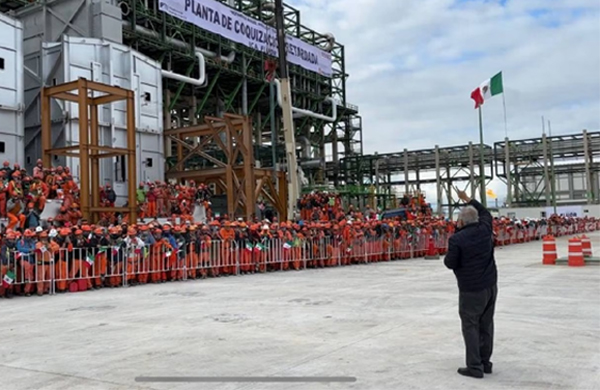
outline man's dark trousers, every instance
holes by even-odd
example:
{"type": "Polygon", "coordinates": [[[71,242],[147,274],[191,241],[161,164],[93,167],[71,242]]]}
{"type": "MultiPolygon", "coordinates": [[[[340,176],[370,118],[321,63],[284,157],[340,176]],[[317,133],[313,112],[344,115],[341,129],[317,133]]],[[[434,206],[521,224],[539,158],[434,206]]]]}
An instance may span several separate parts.
{"type": "Polygon", "coordinates": [[[490,360],[493,348],[493,342],[494,326],[493,319],[497,294],[497,284],[484,290],[473,292],[459,292],[459,313],[462,325],[462,331],[466,348],[466,363],[468,368],[483,372],[483,365],[490,365],[490,360]]]}

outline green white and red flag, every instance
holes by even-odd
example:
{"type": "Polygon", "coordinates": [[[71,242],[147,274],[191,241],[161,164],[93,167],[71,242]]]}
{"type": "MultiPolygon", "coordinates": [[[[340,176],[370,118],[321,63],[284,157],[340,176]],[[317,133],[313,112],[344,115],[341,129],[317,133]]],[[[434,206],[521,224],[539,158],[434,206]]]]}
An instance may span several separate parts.
{"type": "Polygon", "coordinates": [[[486,101],[492,97],[503,93],[503,87],[502,72],[499,72],[491,78],[486,80],[470,94],[475,103],[475,109],[479,108],[486,101]]]}

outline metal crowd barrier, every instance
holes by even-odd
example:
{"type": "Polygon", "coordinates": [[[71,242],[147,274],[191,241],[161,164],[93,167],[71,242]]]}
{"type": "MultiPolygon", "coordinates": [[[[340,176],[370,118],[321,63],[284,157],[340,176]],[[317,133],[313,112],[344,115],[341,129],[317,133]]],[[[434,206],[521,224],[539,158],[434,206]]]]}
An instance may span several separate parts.
{"type": "MultiPolygon", "coordinates": [[[[142,284],[273,271],[300,270],[311,268],[329,267],[423,257],[434,247],[437,254],[445,254],[450,236],[446,231],[432,230],[418,230],[412,233],[392,230],[381,236],[371,236],[360,233],[348,240],[338,237],[280,239],[276,238],[265,238],[259,241],[245,240],[220,240],[200,239],[190,243],[173,245],[164,239],[148,246],[138,239],[127,239],[120,244],[88,248],[56,249],[36,243],[35,250],[22,251],[10,250],[1,257],[0,276],[3,281],[0,292],[3,297],[6,287],[23,295],[38,294],[55,294],[70,291],[82,291],[104,287],[115,287],[142,284]]],[[[503,228],[496,232],[496,245],[503,245],[540,239],[547,234],[562,235],[598,230],[600,226],[594,222],[578,227],[572,225],[566,226],[542,225],[525,228],[503,228]]]]}

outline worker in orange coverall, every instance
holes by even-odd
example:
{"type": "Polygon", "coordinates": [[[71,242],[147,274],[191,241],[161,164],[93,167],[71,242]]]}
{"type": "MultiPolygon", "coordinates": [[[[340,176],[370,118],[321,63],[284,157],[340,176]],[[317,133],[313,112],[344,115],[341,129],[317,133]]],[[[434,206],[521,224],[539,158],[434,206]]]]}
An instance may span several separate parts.
{"type": "Polygon", "coordinates": [[[7,191],[8,195],[7,208],[8,216],[9,220],[8,229],[15,229],[17,226],[22,229],[24,228],[26,217],[24,213],[24,203],[23,205],[24,195],[21,180],[21,171],[16,171],[12,174],[13,180],[8,185],[7,191]]]}
{"type": "Polygon", "coordinates": [[[5,171],[0,170],[0,218],[4,218],[7,217],[7,203],[8,195],[7,190],[8,184],[5,171]]]}
{"type": "Polygon", "coordinates": [[[219,231],[219,235],[222,240],[221,257],[222,263],[222,267],[221,271],[225,274],[231,274],[235,273],[234,257],[233,244],[235,237],[235,233],[232,227],[231,222],[227,221],[224,225],[219,231]]]}
{"type": "Polygon", "coordinates": [[[212,241],[210,234],[210,230],[208,226],[204,225],[201,229],[200,236],[200,243],[199,241],[200,249],[200,274],[202,278],[206,278],[211,265],[212,241]]]}
{"type": "Polygon", "coordinates": [[[166,265],[169,257],[168,252],[172,250],[172,246],[170,245],[169,240],[163,237],[163,231],[159,228],[154,228],[153,235],[155,242],[152,247],[151,254],[151,271],[150,280],[154,283],[162,283],[166,282],[166,265]]]}
{"type": "Polygon", "coordinates": [[[59,245],[55,242],[49,240],[48,231],[42,231],[39,235],[39,240],[36,244],[36,254],[37,270],[36,274],[37,288],[37,295],[49,294],[50,290],[51,268],[54,262],[54,256],[60,249],[59,245]]]}
{"type": "Polygon", "coordinates": [[[71,230],[67,228],[63,228],[58,231],[58,234],[55,240],[60,249],[55,255],[55,272],[56,288],[57,292],[66,292],[68,286],[69,272],[70,265],[73,263],[73,250],[74,248],[70,238],[71,230]]]}

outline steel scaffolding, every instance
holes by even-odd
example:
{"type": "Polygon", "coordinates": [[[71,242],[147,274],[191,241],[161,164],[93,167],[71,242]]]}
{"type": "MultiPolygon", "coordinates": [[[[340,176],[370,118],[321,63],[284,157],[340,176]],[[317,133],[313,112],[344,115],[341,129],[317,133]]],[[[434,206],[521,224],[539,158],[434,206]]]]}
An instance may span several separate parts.
{"type": "MultiPolygon", "coordinates": [[[[385,200],[394,195],[393,187],[397,186],[403,189],[404,194],[424,193],[421,187],[424,184],[436,184],[438,207],[437,212],[441,214],[443,208],[447,208],[450,217],[459,204],[454,187],[456,186],[468,192],[474,199],[480,186],[482,174],[488,183],[492,178],[494,156],[492,146],[484,145],[484,168],[480,164],[480,154],[478,145],[470,144],[461,146],[426,149],[413,151],[404,150],[403,152],[348,157],[341,160],[343,180],[350,188],[360,188],[363,194],[367,188],[374,187],[375,194],[385,200]]],[[[385,208],[387,204],[380,204],[385,208]]]]}
{"type": "Polygon", "coordinates": [[[600,202],[600,195],[598,189],[598,172],[599,167],[597,160],[600,156],[600,132],[588,132],[584,130],[581,134],[549,136],[544,135],[537,138],[518,140],[506,140],[494,143],[495,165],[495,174],[507,184],[507,205],[520,207],[527,206],[550,206],[562,201],[570,202],[579,200],[591,204],[600,202]],[[566,180],[573,184],[573,176],[582,175],[583,185],[578,188],[570,187],[557,190],[556,185],[566,180]]]}
{"type": "MultiPolygon", "coordinates": [[[[266,64],[273,59],[265,54],[230,41],[159,11],[157,0],[125,0],[120,3],[124,20],[123,31],[123,41],[142,53],[162,62],[164,68],[193,77],[197,76],[195,50],[201,48],[206,54],[208,84],[203,88],[165,79],[165,129],[194,125],[205,116],[221,116],[225,113],[233,113],[251,116],[255,127],[253,140],[256,149],[266,146],[270,149],[272,140],[271,105],[277,104],[270,96],[268,86],[266,64]]],[[[338,101],[338,120],[332,123],[306,116],[295,119],[295,131],[298,138],[304,140],[301,164],[311,181],[324,181],[326,144],[330,144],[335,151],[333,161],[339,161],[340,157],[362,148],[355,146],[361,143],[361,129],[351,125],[351,119],[358,113],[358,108],[346,102],[346,79],[343,44],[335,43],[331,51],[333,63],[333,77],[327,78],[290,63],[290,76],[292,88],[292,100],[294,107],[328,115],[332,112],[332,105],[325,102],[328,96],[338,101]]],[[[285,5],[284,15],[287,32],[313,45],[320,45],[328,39],[326,35],[307,28],[300,23],[300,11],[285,5]]],[[[268,23],[273,14],[263,9],[264,3],[260,1],[234,0],[235,8],[268,23]]],[[[275,113],[276,149],[284,149],[278,108],[275,113]]],[[[174,150],[167,145],[166,156],[172,160],[177,158],[174,154],[174,150]]],[[[262,166],[273,166],[270,158],[262,158],[262,166]]]]}
{"type": "MultiPolygon", "coordinates": [[[[271,155],[279,158],[283,143],[280,121],[280,111],[274,98],[270,96],[267,80],[268,63],[274,59],[261,52],[233,42],[159,11],[159,0],[128,0],[104,2],[93,0],[11,0],[0,2],[1,11],[13,13],[17,18],[38,15],[34,34],[43,42],[56,42],[64,34],[80,37],[102,38],[126,44],[143,54],[160,62],[165,70],[192,77],[198,76],[196,51],[203,52],[206,60],[206,84],[201,87],[163,78],[164,130],[198,124],[206,116],[224,117],[225,112],[250,116],[254,127],[253,142],[257,159],[263,167],[283,165],[281,161],[273,161],[271,155]],[[273,154],[271,131],[275,132],[275,151],[273,154]]],[[[333,74],[331,79],[290,63],[290,76],[293,106],[329,116],[334,108],[327,98],[333,98],[337,103],[337,120],[331,122],[306,116],[294,118],[297,139],[301,140],[300,163],[310,181],[314,183],[337,178],[338,172],[336,167],[342,157],[356,155],[362,150],[362,130],[357,107],[346,101],[346,74],[344,45],[336,42],[331,47],[333,74]],[[330,148],[333,152],[332,158],[326,159],[326,152],[330,148]]],[[[311,30],[302,24],[299,10],[284,4],[284,16],[287,33],[318,47],[331,42],[331,35],[311,30]]],[[[263,0],[219,0],[268,24],[272,22],[273,14],[269,4],[263,0]]],[[[175,145],[168,140],[165,144],[165,154],[171,165],[176,158],[175,145]]]]}
{"type": "Polygon", "coordinates": [[[137,221],[136,180],[136,152],[135,109],[133,91],[90,81],[81,78],[76,81],[45,88],[41,90],[42,106],[42,126],[41,131],[44,166],[51,166],[53,156],[63,155],[78,158],[81,164],[81,170],[79,187],[80,195],[80,203],[83,219],[94,222],[99,220],[100,213],[111,212],[129,213],[129,221],[137,221]],[[100,159],[111,158],[117,156],[125,156],[128,161],[128,176],[127,207],[100,207],[100,190],[99,163],[100,159]],[[51,99],[58,99],[76,103],[78,107],[80,125],[79,130],[79,144],[60,148],[52,148],[51,99]],[[98,111],[102,106],[117,101],[125,101],[126,106],[127,148],[104,146],[100,144],[99,135],[98,111]]]}

